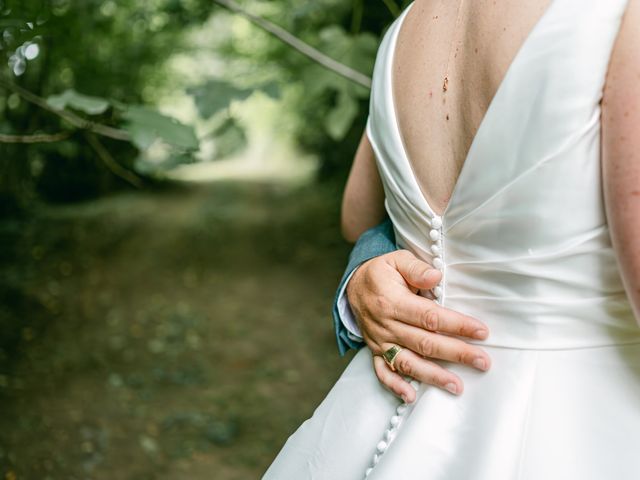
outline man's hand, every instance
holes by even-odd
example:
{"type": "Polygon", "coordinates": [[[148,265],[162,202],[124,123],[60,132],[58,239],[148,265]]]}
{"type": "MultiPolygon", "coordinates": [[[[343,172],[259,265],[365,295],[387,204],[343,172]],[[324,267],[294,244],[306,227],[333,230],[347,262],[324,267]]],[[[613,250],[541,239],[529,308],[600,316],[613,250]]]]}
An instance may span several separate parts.
{"type": "Polygon", "coordinates": [[[365,341],[372,352],[376,374],[383,385],[409,403],[415,401],[415,391],[401,375],[409,376],[421,382],[438,386],[456,394],[462,393],[463,385],[461,378],[426,358],[436,358],[472,366],[481,370],[488,370],[491,359],[483,349],[447,335],[454,335],[483,340],[488,337],[488,327],[477,319],[443,307],[428,298],[418,295],[419,290],[428,290],[436,286],[441,278],[441,273],[406,250],[399,250],[372,259],[362,264],[356,271],[347,285],[347,296],[365,341]],[[394,363],[397,373],[391,370],[380,355],[394,344],[406,348],[398,354],[394,363]]]}

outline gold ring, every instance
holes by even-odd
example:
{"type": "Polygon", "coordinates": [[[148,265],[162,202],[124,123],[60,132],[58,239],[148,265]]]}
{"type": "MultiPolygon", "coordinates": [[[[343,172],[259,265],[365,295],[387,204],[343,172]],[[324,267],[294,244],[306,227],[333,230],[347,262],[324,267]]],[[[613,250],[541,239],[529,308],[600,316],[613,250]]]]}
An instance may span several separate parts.
{"type": "Polygon", "coordinates": [[[397,345],[393,345],[384,352],[382,356],[387,364],[391,369],[394,373],[396,370],[394,363],[397,356],[403,349],[397,345]]]}

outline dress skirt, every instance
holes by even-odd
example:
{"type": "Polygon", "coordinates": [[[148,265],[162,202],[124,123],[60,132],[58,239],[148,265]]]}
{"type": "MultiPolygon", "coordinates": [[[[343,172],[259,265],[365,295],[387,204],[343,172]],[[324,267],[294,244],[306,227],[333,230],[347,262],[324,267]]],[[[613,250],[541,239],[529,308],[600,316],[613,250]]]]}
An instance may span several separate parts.
{"type": "Polygon", "coordinates": [[[444,361],[437,362],[458,374],[464,382],[464,392],[457,396],[433,386],[420,384],[416,401],[403,411],[402,401],[382,387],[373,371],[371,353],[367,348],[360,349],[315,412],[290,437],[264,476],[264,480],[357,480],[365,478],[375,480],[609,480],[636,480],[640,478],[640,344],[632,344],[553,350],[484,347],[492,359],[492,367],[485,372],[444,361]]]}

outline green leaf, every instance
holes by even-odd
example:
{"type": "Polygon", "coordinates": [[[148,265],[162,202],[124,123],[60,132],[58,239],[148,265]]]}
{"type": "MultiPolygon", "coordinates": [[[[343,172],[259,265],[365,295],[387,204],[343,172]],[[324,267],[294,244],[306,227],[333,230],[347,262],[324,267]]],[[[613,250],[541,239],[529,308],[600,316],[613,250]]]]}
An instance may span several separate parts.
{"type": "Polygon", "coordinates": [[[366,32],[355,35],[348,34],[340,25],[332,25],[323,29],[320,33],[323,49],[328,55],[345,64],[361,72],[366,75],[371,75],[372,73],[379,42],[375,36],[366,32]]]}
{"type": "Polygon", "coordinates": [[[328,70],[327,69],[316,64],[311,64],[305,68],[301,76],[301,80],[303,81],[305,94],[314,97],[320,95],[326,90],[340,90],[346,87],[347,80],[328,70]]]}
{"type": "Polygon", "coordinates": [[[244,130],[234,118],[229,118],[213,132],[215,143],[215,159],[226,158],[238,152],[247,146],[247,138],[244,130]]]}
{"type": "MultiPolygon", "coordinates": [[[[378,39],[369,33],[363,33],[355,35],[347,34],[341,26],[334,25],[324,28],[320,33],[321,49],[333,58],[367,75],[371,75],[378,47],[378,39]]],[[[305,91],[313,96],[318,95],[327,90],[341,91],[345,89],[359,98],[369,98],[370,92],[368,88],[354,83],[316,64],[309,64],[304,70],[301,77],[305,85],[305,91]]]]}
{"type": "Polygon", "coordinates": [[[268,82],[259,86],[259,90],[266,94],[269,97],[273,99],[277,99],[281,98],[281,93],[279,85],[275,82],[268,82]]]}
{"type": "Polygon", "coordinates": [[[144,106],[129,106],[123,115],[126,121],[125,129],[131,134],[133,142],[139,149],[146,150],[158,138],[172,146],[188,150],[198,150],[199,143],[194,130],[191,126],[183,125],[175,119],[161,114],[144,106]]]}
{"type": "Polygon", "coordinates": [[[358,102],[345,90],[340,90],[338,97],[338,101],[335,107],[330,111],[325,120],[325,127],[329,135],[336,141],[342,140],[351,126],[358,112],[358,102]]]}
{"type": "Polygon", "coordinates": [[[232,101],[237,100],[243,100],[253,93],[253,89],[247,89],[239,88],[225,81],[219,80],[210,80],[204,84],[196,87],[187,88],[187,93],[193,96],[200,116],[204,118],[209,118],[219,111],[229,106],[232,101]]]}
{"type": "Polygon", "coordinates": [[[79,93],[72,89],[68,89],[61,94],[48,97],[47,102],[50,106],[58,110],[62,110],[68,107],[78,110],[90,115],[98,115],[103,113],[110,107],[110,102],[103,98],[84,95],[79,93]]]}
{"type": "Polygon", "coordinates": [[[161,174],[180,165],[195,163],[195,158],[189,153],[174,152],[169,153],[166,157],[159,160],[154,160],[147,158],[145,152],[141,152],[134,162],[133,167],[136,172],[143,175],[156,175],[161,174]]]}

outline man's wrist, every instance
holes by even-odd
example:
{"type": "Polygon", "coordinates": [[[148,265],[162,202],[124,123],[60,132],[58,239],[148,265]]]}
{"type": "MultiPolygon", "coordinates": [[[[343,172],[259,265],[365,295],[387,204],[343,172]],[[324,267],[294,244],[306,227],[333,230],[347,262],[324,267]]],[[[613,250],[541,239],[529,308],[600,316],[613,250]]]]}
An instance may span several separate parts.
{"type": "Polygon", "coordinates": [[[355,316],[348,299],[348,287],[354,275],[360,266],[356,266],[351,272],[344,282],[338,297],[338,311],[339,317],[349,336],[352,340],[361,342],[363,341],[363,337],[355,316]]]}

